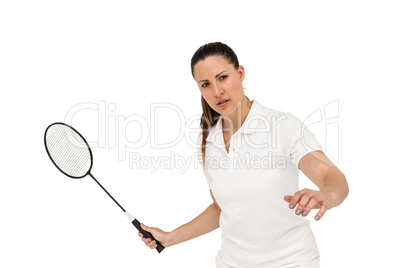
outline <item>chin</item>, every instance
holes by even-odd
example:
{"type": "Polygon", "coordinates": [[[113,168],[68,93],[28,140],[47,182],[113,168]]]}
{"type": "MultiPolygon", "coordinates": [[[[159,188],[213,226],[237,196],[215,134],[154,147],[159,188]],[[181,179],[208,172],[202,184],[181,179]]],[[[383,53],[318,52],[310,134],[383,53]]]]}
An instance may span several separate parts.
{"type": "Polygon", "coordinates": [[[217,112],[224,116],[229,116],[233,114],[233,113],[237,110],[230,107],[225,107],[225,109],[218,109],[217,112]]]}

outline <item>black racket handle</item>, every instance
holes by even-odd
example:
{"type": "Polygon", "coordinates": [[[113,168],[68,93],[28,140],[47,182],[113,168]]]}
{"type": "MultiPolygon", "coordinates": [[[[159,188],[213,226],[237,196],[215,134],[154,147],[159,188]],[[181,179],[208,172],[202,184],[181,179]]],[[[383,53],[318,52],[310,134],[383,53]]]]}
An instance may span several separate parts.
{"type": "Polygon", "coordinates": [[[161,253],[161,252],[164,248],[160,243],[160,242],[155,239],[152,235],[152,234],[142,229],[142,228],[139,221],[136,219],[135,218],[132,222],[133,225],[137,228],[140,233],[142,233],[145,238],[150,238],[151,240],[155,240],[157,245],[156,250],[159,252],[157,253],[161,253]]]}

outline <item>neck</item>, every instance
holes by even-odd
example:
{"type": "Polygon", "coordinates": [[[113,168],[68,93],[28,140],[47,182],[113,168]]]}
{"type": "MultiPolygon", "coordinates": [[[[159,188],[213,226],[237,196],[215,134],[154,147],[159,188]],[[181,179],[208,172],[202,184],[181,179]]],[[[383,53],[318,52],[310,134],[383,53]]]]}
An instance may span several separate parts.
{"type": "Polygon", "coordinates": [[[240,101],[237,105],[237,109],[231,114],[227,116],[223,116],[223,128],[225,132],[228,131],[232,133],[233,134],[234,133],[241,127],[245,120],[250,110],[252,103],[248,98],[244,97],[241,102],[240,101]]]}

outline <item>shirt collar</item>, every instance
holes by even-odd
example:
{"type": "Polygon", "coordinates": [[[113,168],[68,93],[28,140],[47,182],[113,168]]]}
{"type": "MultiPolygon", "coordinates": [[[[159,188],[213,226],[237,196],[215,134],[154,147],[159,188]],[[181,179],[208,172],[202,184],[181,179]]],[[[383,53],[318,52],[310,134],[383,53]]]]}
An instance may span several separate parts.
{"type": "MultiPolygon", "coordinates": [[[[253,99],[253,103],[247,116],[241,127],[237,130],[236,134],[238,132],[246,134],[251,134],[255,132],[257,128],[260,121],[260,117],[262,116],[262,111],[263,107],[260,103],[253,99]]],[[[210,142],[213,141],[216,143],[224,143],[223,141],[222,120],[222,116],[220,116],[217,122],[210,130],[210,132],[206,140],[210,142]]]]}

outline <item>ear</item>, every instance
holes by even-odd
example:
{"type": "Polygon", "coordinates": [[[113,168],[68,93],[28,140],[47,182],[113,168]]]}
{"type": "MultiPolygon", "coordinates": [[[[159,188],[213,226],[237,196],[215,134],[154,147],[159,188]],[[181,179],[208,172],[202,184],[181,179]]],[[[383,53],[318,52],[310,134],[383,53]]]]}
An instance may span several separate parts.
{"type": "Polygon", "coordinates": [[[239,65],[238,72],[239,74],[239,78],[241,79],[242,83],[245,77],[245,70],[243,66],[241,65],[239,65]]]}

